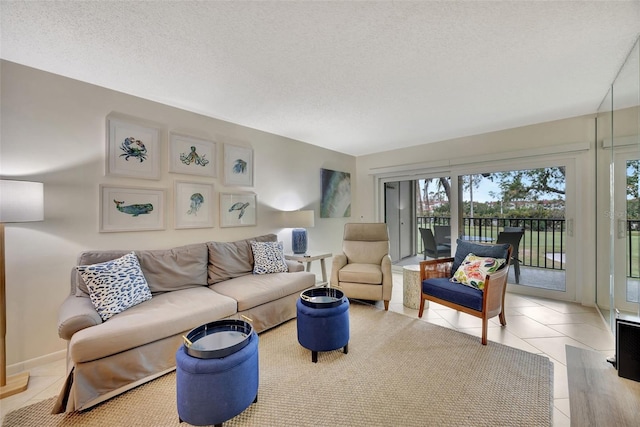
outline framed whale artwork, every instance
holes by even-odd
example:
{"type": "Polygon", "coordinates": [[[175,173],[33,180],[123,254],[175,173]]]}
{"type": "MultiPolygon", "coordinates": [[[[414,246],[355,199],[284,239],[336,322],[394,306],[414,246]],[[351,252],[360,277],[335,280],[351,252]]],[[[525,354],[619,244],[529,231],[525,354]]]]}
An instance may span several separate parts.
{"type": "Polygon", "coordinates": [[[100,185],[100,232],[121,232],[159,230],[165,229],[165,189],[160,189],[133,187],[121,187],[105,185],[100,185]]]}

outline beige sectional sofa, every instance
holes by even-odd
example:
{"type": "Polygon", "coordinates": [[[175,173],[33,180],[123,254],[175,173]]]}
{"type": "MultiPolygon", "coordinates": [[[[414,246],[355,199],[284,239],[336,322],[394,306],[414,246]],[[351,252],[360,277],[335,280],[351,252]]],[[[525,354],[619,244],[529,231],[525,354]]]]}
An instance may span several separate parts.
{"type": "MultiPolygon", "coordinates": [[[[149,381],[175,369],[175,352],[182,343],[182,336],[194,327],[223,318],[238,318],[243,315],[251,319],[255,331],[261,332],[296,317],[296,301],[300,292],[315,285],[315,274],[304,271],[302,264],[286,261],[289,271],[265,274],[253,274],[254,262],[251,241],[276,242],[277,235],[270,234],[234,242],[211,242],[189,245],[166,250],[135,250],[142,272],[152,293],[152,298],[113,316],[104,322],[89,299],[87,286],[74,267],[71,277],[71,293],[63,303],[59,311],[58,332],[60,337],[68,341],[67,361],[68,375],[53,412],[83,410],[145,382],[149,381]]],[[[78,259],[78,265],[89,265],[116,259],[132,251],[106,250],[82,252],[78,259]]]]}

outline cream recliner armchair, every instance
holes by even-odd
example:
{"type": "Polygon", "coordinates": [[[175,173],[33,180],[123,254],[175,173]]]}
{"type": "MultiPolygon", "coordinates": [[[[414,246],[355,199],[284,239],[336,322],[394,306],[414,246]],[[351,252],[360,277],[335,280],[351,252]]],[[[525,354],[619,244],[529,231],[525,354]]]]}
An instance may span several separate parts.
{"type": "Polygon", "coordinates": [[[333,257],[330,285],[343,291],[348,298],[353,298],[369,300],[383,300],[385,309],[387,311],[392,292],[392,276],[388,229],[386,223],[347,223],[344,228],[343,247],[343,253],[337,254],[333,257]]]}

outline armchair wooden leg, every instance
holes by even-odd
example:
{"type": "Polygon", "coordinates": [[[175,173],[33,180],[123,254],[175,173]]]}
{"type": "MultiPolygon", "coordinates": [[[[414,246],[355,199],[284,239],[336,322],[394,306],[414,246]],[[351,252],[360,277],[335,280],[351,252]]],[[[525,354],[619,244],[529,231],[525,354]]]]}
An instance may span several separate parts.
{"type": "Polygon", "coordinates": [[[481,339],[482,345],[487,345],[487,335],[488,319],[485,317],[483,317],[482,320],[482,341],[481,339]]]}
{"type": "Polygon", "coordinates": [[[420,303],[418,317],[421,318],[423,314],[424,308],[424,301],[425,301],[421,293],[420,298],[420,303]]]}
{"type": "Polygon", "coordinates": [[[502,326],[506,326],[507,325],[506,318],[504,312],[504,307],[499,314],[499,319],[502,326]]]}
{"type": "Polygon", "coordinates": [[[384,303],[385,311],[388,311],[389,305],[389,300],[384,300],[384,303]]]}

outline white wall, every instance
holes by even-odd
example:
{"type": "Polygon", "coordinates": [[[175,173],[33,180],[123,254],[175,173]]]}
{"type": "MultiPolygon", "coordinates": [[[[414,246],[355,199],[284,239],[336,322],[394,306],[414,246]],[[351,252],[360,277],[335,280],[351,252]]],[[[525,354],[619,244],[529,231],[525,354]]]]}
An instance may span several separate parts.
{"type": "MultiPolygon", "coordinates": [[[[3,178],[42,181],[45,189],[45,222],[6,225],[7,333],[7,363],[11,365],[65,349],[65,342],[57,336],[57,310],[69,291],[69,275],[81,250],[114,248],[137,249],[169,248],[180,245],[213,240],[230,241],[272,232],[276,232],[290,250],[290,230],[281,228],[274,214],[275,210],[312,209],[316,210],[315,227],[308,230],[311,250],[338,251],[341,246],[343,224],[353,218],[319,219],[320,185],[320,167],[355,174],[355,158],[307,144],[160,104],[5,61],[1,61],[1,93],[0,174],[3,178]],[[180,230],[173,229],[173,180],[213,182],[215,191],[253,191],[258,195],[257,227],[219,228],[216,214],[215,228],[180,230]],[[162,178],[157,181],[104,176],[106,116],[113,112],[152,121],[163,130],[162,178]],[[253,188],[223,187],[222,162],[218,161],[218,179],[167,173],[167,140],[169,130],[217,141],[220,161],[224,143],[253,147],[255,171],[253,188]],[[166,230],[160,231],[117,233],[98,233],[99,183],[166,189],[166,230]]],[[[319,275],[319,263],[315,262],[312,271],[319,275]]],[[[357,184],[352,182],[352,193],[357,194],[357,184]]]]}

